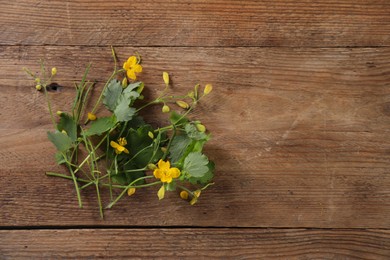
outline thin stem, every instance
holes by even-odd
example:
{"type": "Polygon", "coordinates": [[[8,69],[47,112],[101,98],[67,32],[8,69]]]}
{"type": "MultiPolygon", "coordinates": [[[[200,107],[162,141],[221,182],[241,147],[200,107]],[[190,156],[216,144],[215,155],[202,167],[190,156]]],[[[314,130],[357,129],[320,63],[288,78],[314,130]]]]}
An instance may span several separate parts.
{"type": "MultiPolygon", "coordinates": [[[[154,178],[154,176],[144,176],[135,180],[128,185],[115,200],[110,203],[106,208],[110,208],[124,195],[129,188],[133,187],[134,184],[139,181],[151,178],[154,178]]],[[[147,185],[150,186],[155,185],[157,184],[162,182],[159,182],[161,181],[153,183],[147,185]]],[[[145,185],[144,187],[146,187],[145,185]]]]}

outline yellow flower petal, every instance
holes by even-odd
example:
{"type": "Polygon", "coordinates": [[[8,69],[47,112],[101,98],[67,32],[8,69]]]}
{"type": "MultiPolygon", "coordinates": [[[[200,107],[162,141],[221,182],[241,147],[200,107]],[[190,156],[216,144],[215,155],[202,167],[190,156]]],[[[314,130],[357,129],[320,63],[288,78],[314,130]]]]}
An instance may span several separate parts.
{"type": "Polygon", "coordinates": [[[155,169],[153,173],[155,177],[155,178],[160,179],[161,179],[161,178],[163,175],[163,171],[157,168],[158,169],[155,169]]]}
{"type": "Polygon", "coordinates": [[[136,80],[136,76],[134,71],[132,69],[128,69],[130,70],[127,70],[127,75],[130,79],[135,80],[136,80]]]}
{"type": "Polygon", "coordinates": [[[171,183],[172,181],[172,177],[168,175],[163,174],[161,177],[161,181],[165,183],[171,183]]]}
{"type": "Polygon", "coordinates": [[[160,159],[158,163],[158,167],[163,170],[168,170],[170,167],[170,162],[168,161],[166,162],[160,159]]]}
{"type": "Polygon", "coordinates": [[[136,65],[132,66],[132,69],[135,71],[133,72],[140,73],[142,72],[142,66],[139,64],[134,64],[136,65]]]}
{"type": "Polygon", "coordinates": [[[123,152],[127,154],[129,154],[129,153],[128,149],[124,148],[123,152]]]}
{"type": "Polygon", "coordinates": [[[168,171],[168,175],[169,175],[173,178],[178,178],[180,175],[180,170],[177,168],[170,168],[168,171]]]}
{"type": "Polygon", "coordinates": [[[118,150],[120,152],[124,151],[126,148],[120,145],[119,144],[116,148],[116,150],[118,150]]]}
{"type": "Polygon", "coordinates": [[[160,200],[164,198],[165,194],[165,190],[164,186],[161,186],[161,187],[158,191],[157,195],[159,199],[160,200]]]}
{"type": "Polygon", "coordinates": [[[111,141],[110,144],[110,146],[116,149],[119,145],[119,144],[113,141],[111,141]]]}
{"type": "Polygon", "coordinates": [[[126,63],[128,63],[132,68],[136,63],[137,65],[137,57],[133,56],[131,56],[127,59],[126,63]]]}

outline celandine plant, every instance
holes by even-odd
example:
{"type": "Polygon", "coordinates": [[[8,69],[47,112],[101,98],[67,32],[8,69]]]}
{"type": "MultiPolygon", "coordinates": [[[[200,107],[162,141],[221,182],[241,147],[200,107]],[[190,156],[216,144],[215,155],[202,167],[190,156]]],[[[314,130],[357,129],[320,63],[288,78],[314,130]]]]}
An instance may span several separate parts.
{"type": "Polygon", "coordinates": [[[83,207],[80,192],[91,185],[95,187],[101,217],[103,217],[103,205],[101,197],[101,189],[105,188],[109,190],[110,196],[110,202],[105,208],[110,208],[126,194],[130,196],[134,194],[137,189],[155,186],[159,186],[157,195],[160,200],[164,198],[166,191],[178,191],[181,198],[193,205],[197,202],[202,191],[211,185],[214,169],[214,164],[203,152],[203,147],[210,137],[201,121],[188,119],[188,114],[193,111],[200,100],[211,92],[212,86],[208,83],[201,92],[199,84],[195,86],[187,95],[179,96],[168,94],[170,82],[169,73],[163,72],[163,80],[165,84],[165,88],[157,98],[139,107],[137,100],[143,99],[144,82],[136,81],[137,74],[142,72],[141,60],[139,56],[132,56],[123,64],[123,68],[119,69],[114,49],[112,49],[115,66],[92,110],[88,112],[86,106],[95,83],[86,80],[90,67],[89,63],[80,83],[75,84],[76,95],[69,112],[58,111],[53,113],[48,91],[57,72],[57,68],[52,68],[50,75],[47,75],[44,63],[41,62],[40,75],[36,75],[26,68],[24,70],[36,81],[36,90],[44,92],[55,131],[48,132],[48,139],[53,143],[57,150],[55,157],[58,164],[66,167],[70,174],[47,172],[47,176],[54,176],[72,180],[76,191],[79,206],[83,207]],[[156,128],[146,122],[139,114],[141,110],[147,109],[150,105],[158,105],[162,106],[162,113],[169,114],[169,124],[156,128]],[[111,112],[110,116],[99,117],[95,112],[101,103],[111,112]],[[180,112],[170,110],[176,105],[180,112]],[[119,82],[116,78],[123,78],[119,82]]]}

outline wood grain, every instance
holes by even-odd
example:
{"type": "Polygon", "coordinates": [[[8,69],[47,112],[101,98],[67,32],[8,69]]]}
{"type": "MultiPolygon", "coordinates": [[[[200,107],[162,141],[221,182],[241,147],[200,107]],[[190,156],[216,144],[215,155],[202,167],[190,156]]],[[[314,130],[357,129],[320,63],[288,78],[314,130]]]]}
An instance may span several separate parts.
{"type": "MultiPolygon", "coordinates": [[[[78,209],[71,181],[45,177],[44,172],[48,170],[65,171],[55,165],[52,155],[55,150],[47,140],[45,132],[52,128],[42,94],[35,91],[33,83],[27,80],[20,68],[24,66],[37,69],[36,60],[43,56],[49,65],[58,67],[58,81],[64,86],[62,90],[51,94],[56,110],[69,106],[73,94],[71,81],[82,76],[83,65],[92,60],[94,65],[89,79],[101,81],[109,75],[112,64],[108,48],[92,47],[1,47],[0,67],[2,71],[0,83],[0,142],[2,146],[0,160],[0,176],[2,180],[0,222],[0,226],[62,226],[77,225],[178,226],[290,227],[373,228],[390,228],[390,200],[389,153],[390,79],[390,48],[169,48],[138,48],[144,59],[144,72],[141,77],[147,84],[149,99],[164,87],[160,74],[163,70],[172,72],[173,90],[184,93],[197,83],[213,83],[214,91],[194,115],[204,122],[213,135],[213,140],[207,147],[208,155],[217,162],[216,185],[202,195],[202,199],[196,207],[190,207],[174,193],[160,203],[156,196],[157,189],[139,191],[134,197],[125,199],[107,213],[105,221],[100,221],[92,189],[84,193],[85,209],[78,209]]],[[[131,48],[117,48],[121,61],[137,49],[131,48]]],[[[163,117],[152,115],[161,109],[157,106],[148,117],[153,123],[164,122],[163,117]]]]}
{"type": "Polygon", "coordinates": [[[225,0],[204,1],[178,0],[108,1],[75,0],[69,1],[44,1],[24,0],[8,1],[2,0],[0,12],[1,45],[59,45],[63,46],[76,45],[176,46],[292,46],[318,47],[361,46],[390,46],[390,3],[386,0],[359,0],[355,1],[345,0],[334,1],[256,0],[245,1],[225,0]]]}
{"type": "Polygon", "coordinates": [[[294,229],[192,229],[188,228],[174,229],[160,228],[162,229],[102,229],[50,230],[0,230],[0,259],[23,259],[27,258],[42,259],[96,259],[107,258],[112,259],[167,258],[236,259],[386,259],[390,258],[390,231],[374,230],[316,230],[294,229]]]}

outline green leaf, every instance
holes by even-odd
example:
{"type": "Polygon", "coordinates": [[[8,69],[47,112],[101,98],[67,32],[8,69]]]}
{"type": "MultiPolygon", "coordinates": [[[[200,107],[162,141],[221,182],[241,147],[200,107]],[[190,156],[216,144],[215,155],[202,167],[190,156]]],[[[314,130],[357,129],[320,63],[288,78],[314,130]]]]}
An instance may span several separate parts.
{"type": "Polygon", "coordinates": [[[172,124],[178,125],[187,123],[189,120],[185,117],[184,117],[176,112],[174,111],[172,111],[170,116],[170,120],[172,124]]]}
{"type": "Polygon", "coordinates": [[[188,154],[189,155],[185,158],[184,163],[183,170],[193,177],[202,177],[210,170],[207,166],[209,162],[207,157],[203,154],[199,152],[192,152],[188,154]]]}
{"type": "Polygon", "coordinates": [[[206,140],[208,139],[208,135],[202,132],[198,131],[195,125],[193,124],[186,124],[185,126],[185,130],[187,134],[191,139],[198,140],[206,140]]]}
{"type": "Polygon", "coordinates": [[[124,96],[121,96],[116,107],[114,111],[114,113],[116,117],[119,122],[128,121],[132,119],[135,114],[136,110],[135,108],[129,107],[129,102],[132,101],[124,96]]]}
{"type": "Polygon", "coordinates": [[[77,139],[77,125],[73,118],[69,115],[65,113],[61,113],[60,118],[60,120],[57,126],[58,131],[60,131],[60,132],[64,130],[74,143],[77,139]]]}
{"type": "Polygon", "coordinates": [[[72,141],[70,137],[68,135],[58,131],[54,131],[56,132],[48,132],[48,139],[56,146],[57,150],[64,153],[65,152],[71,148],[72,148],[72,141]]]}
{"type": "Polygon", "coordinates": [[[66,162],[64,156],[62,155],[64,154],[60,152],[56,152],[55,155],[55,159],[58,165],[62,164],[66,162]]]}
{"type": "Polygon", "coordinates": [[[172,163],[179,161],[186,151],[188,147],[191,142],[191,139],[186,135],[178,135],[177,137],[176,135],[172,141],[170,149],[170,156],[172,163]]]}
{"type": "Polygon", "coordinates": [[[114,127],[116,123],[116,119],[115,116],[110,116],[112,117],[103,117],[99,118],[91,123],[90,128],[85,131],[84,134],[85,136],[98,135],[99,135],[109,130],[114,127]]]}
{"type": "Polygon", "coordinates": [[[200,178],[196,177],[191,177],[189,178],[189,182],[193,184],[206,184],[210,182],[213,178],[214,176],[214,172],[215,166],[214,162],[210,161],[209,160],[209,164],[207,165],[209,169],[207,173],[206,173],[201,177],[200,178]]]}
{"type": "Polygon", "coordinates": [[[122,91],[122,87],[120,82],[115,79],[114,79],[112,80],[111,80],[106,89],[103,95],[104,96],[103,103],[110,111],[114,111],[117,106],[119,98],[121,95],[122,91]]]}

